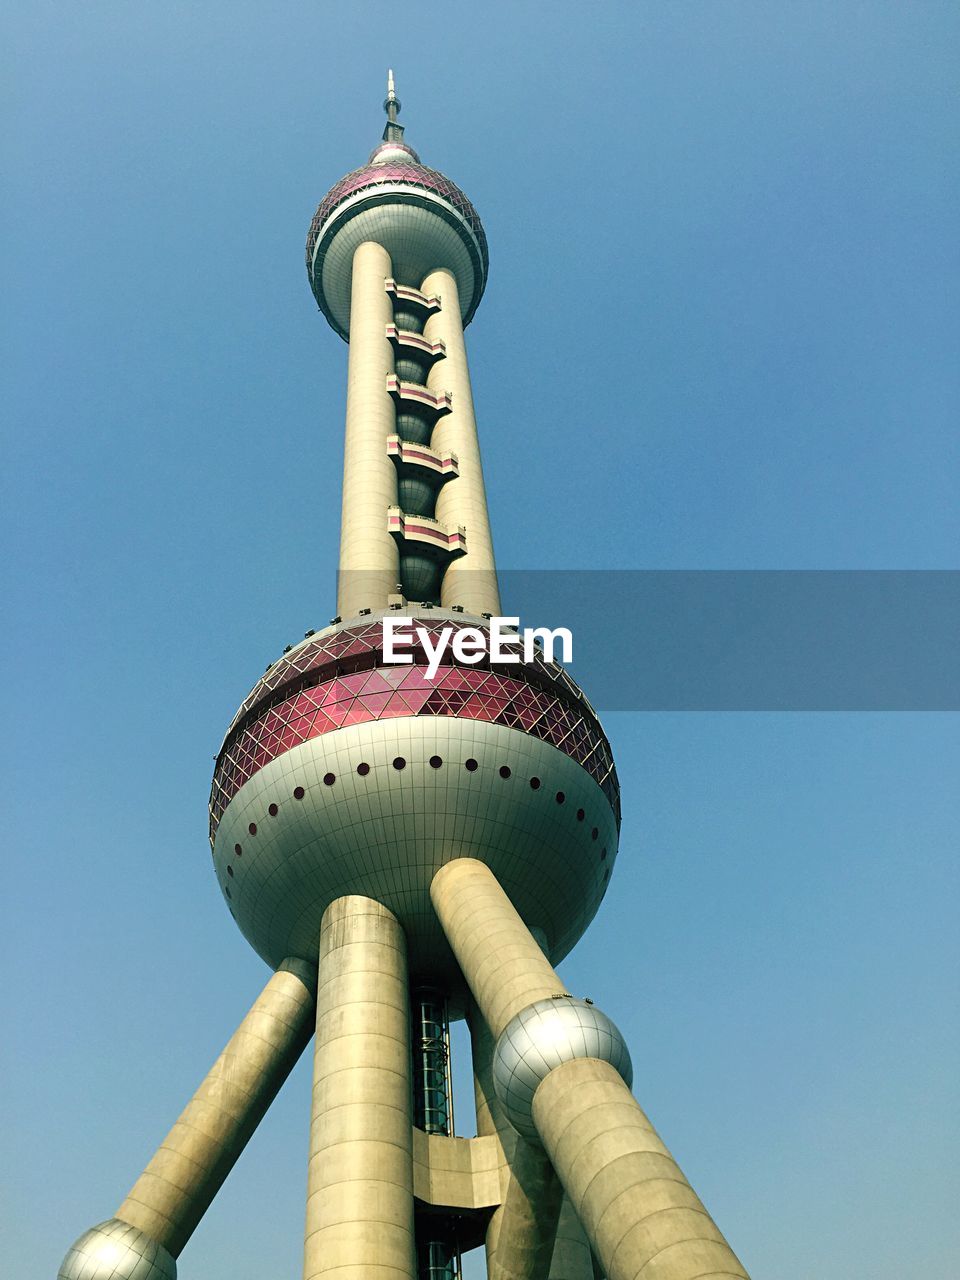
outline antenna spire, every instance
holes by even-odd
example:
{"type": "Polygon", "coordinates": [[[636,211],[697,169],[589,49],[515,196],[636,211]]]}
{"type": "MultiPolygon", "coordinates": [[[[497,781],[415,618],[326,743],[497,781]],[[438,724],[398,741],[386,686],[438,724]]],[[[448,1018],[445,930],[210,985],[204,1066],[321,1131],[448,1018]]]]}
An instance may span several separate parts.
{"type": "Polygon", "coordinates": [[[393,70],[389,69],[387,75],[387,95],[383,104],[384,110],[387,116],[387,123],[384,129],[383,136],[383,141],[402,142],[404,127],[398,123],[397,118],[401,107],[401,103],[396,93],[393,70]]]}

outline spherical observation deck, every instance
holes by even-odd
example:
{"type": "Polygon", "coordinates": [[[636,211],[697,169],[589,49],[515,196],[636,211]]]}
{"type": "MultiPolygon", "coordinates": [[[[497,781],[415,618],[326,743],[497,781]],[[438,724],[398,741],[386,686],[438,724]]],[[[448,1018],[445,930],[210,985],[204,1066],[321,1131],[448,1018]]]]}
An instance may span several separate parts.
{"type": "MultiPolygon", "coordinates": [[[[600,906],[616,856],[619,824],[619,786],[608,741],[592,708],[562,667],[539,656],[532,662],[465,665],[446,653],[433,681],[427,680],[425,654],[414,647],[410,666],[383,663],[381,612],[325,629],[307,639],[270,667],[241,706],[218,754],[211,795],[210,830],[217,881],[239,926],[256,951],[274,967],[288,956],[314,957],[322,913],[335,898],[352,893],[376,898],[398,917],[407,937],[412,972],[456,979],[456,966],[429,901],[430,882],[441,865],[457,857],[477,858],[489,865],[528,924],[543,930],[554,963],[571,950],[600,906]]],[[[485,627],[484,620],[438,608],[412,615],[434,635],[452,624],[485,627]]]]}
{"type": "Polygon", "coordinates": [[[311,286],[320,308],[335,331],[346,340],[349,335],[352,259],[357,246],[370,239],[382,245],[390,255],[397,282],[417,288],[429,271],[446,266],[456,277],[464,326],[472,319],[484,291],[488,270],[488,246],[477,210],[458,186],[440,172],[422,165],[415,151],[398,140],[387,140],[375,149],[366,165],[344,176],[323,198],[311,224],[306,247],[306,263],[311,286]]]}

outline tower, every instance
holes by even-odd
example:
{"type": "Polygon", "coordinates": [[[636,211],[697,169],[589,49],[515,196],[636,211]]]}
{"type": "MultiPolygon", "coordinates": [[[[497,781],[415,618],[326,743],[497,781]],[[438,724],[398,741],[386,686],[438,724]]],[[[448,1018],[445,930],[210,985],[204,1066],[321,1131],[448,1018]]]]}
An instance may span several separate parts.
{"type": "Polygon", "coordinates": [[[304,1280],[453,1280],[461,1251],[484,1242],[490,1277],[562,1280],[683,1280],[746,1274],[629,1091],[632,1065],[623,1037],[602,1011],[568,991],[554,970],[593,920],[616,862],[620,790],[609,744],[589,701],[560,665],[538,649],[517,663],[490,650],[500,606],[464,336],[485,288],[489,255],[481,221],[465,194],[406,145],[391,73],[383,138],[366,165],[342,178],[320,203],[307,242],[307,273],[320,310],[349,347],[337,617],[272,663],[242,703],[218,752],[210,797],[210,838],[215,873],[230,914],[274,974],[113,1218],[85,1232],[67,1254],[59,1280],[174,1280],[179,1254],[303,1049],[315,1034],[304,1280]],[[449,1019],[469,1022],[476,1085],[477,1137],[454,1135],[448,1061],[449,1019]],[[401,618],[407,630],[406,661],[389,661],[387,636],[401,618]],[[470,644],[438,648],[453,633],[470,644]]]}

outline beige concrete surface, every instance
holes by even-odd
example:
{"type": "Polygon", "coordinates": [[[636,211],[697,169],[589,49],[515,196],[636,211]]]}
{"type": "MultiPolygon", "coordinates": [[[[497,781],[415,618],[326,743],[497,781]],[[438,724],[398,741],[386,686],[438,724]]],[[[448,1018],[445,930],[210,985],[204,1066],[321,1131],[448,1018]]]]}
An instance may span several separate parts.
{"type": "Polygon", "coordinates": [[[563,1195],[556,1233],[555,1243],[549,1271],[548,1280],[594,1280],[595,1271],[589,1242],[568,1195],[563,1195]]]}
{"type": "Polygon", "coordinates": [[[544,1079],[533,1098],[533,1117],[543,1143],[609,1280],[688,1280],[709,1275],[746,1278],[747,1274],[616,1070],[604,1062],[587,1059],[561,1064],[544,1079]]]}
{"type": "Polygon", "coordinates": [[[488,1209],[500,1203],[500,1172],[502,1157],[501,1148],[494,1137],[459,1138],[426,1133],[414,1126],[413,1133],[413,1188],[416,1199],[432,1206],[471,1210],[488,1209]]]}
{"type": "Polygon", "coordinates": [[[396,431],[395,407],[386,387],[386,375],[394,373],[394,353],[385,329],[393,320],[392,300],[385,290],[385,281],[393,275],[389,254],[377,243],[365,242],[356,249],[353,262],[340,551],[337,613],[344,618],[355,615],[361,608],[384,608],[399,579],[399,554],[396,542],[387,530],[387,509],[398,504],[396,470],[387,453],[386,438],[396,431]]]}
{"type": "Polygon", "coordinates": [[[422,293],[441,297],[441,309],[426,319],[423,336],[432,342],[444,341],[447,357],[433,366],[426,381],[430,390],[452,392],[452,412],[438,421],[431,438],[431,447],[441,452],[451,451],[458,455],[459,476],[444,486],[437,498],[436,519],[452,528],[465,526],[467,554],[447,568],[442,582],[442,606],[462,605],[469,613],[499,615],[501,610],[479,443],[456,280],[450,270],[440,269],[427,276],[421,284],[422,293]]]}
{"type": "Polygon", "coordinates": [[[468,1018],[471,1036],[478,1134],[489,1134],[488,1141],[496,1140],[501,1154],[499,1205],[488,1224],[485,1242],[488,1280],[547,1280],[554,1244],[562,1194],[562,1189],[545,1151],[526,1142],[512,1129],[494,1092],[491,1069],[494,1040],[479,1010],[473,1005],[468,1018]]]}
{"type": "MultiPolygon", "coordinates": [[[[746,1277],[746,1273],[617,1072],[608,1063],[586,1058],[562,1063],[544,1077],[533,1098],[533,1123],[608,1280],[691,1280],[708,1276],[746,1277]]],[[[473,859],[458,859],[439,869],[431,886],[432,902],[480,1011],[493,1036],[498,1037],[512,1017],[534,1001],[565,993],[565,989],[491,871],[473,859]]],[[[496,1123],[495,1099],[490,1088],[483,1090],[484,1124],[496,1123]]]]}
{"type": "Polygon", "coordinates": [[[344,896],[330,905],[321,924],[317,1019],[304,1258],[304,1280],[322,1277],[346,1280],[362,1275],[384,1280],[416,1280],[412,1150],[410,1023],[405,937],[394,916],[378,902],[359,896],[344,896]]]}
{"type": "Polygon", "coordinates": [[[494,1038],[498,1037],[511,1018],[534,1001],[562,994],[569,994],[489,868],[478,860],[461,858],[444,865],[437,873],[431,885],[431,899],[445,933],[481,1013],[494,1038]]]}
{"type": "Polygon", "coordinates": [[[280,965],[115,1215],[143,1231],[176,1257],[180,1253],[310,1038],[313,1028],[315,977],[312,966],[294,958],[280,965]]]}

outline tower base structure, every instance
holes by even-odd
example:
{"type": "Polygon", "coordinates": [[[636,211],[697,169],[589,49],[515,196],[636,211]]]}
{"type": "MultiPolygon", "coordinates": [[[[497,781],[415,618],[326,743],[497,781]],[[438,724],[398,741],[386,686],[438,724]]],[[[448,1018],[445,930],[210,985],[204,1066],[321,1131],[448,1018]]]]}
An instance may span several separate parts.
{"type": "Polygon", "coordinates": [[[334,901],[323,916],[318,973],[302,960],[289,960],[277,971],[114,1218],[85,1233],[67,1254],[58,1280],[174,1280],[178,1255],[316,1027],[315,1066],[303,1280],[447,1280],[458,1275],[457,1256],[485,1239],[489,1276],[498,1280],[592,1280],[594,1272],[611,1280],[692,1280],[705,1276],[747,1279],[746,1272],[629,1090],[630,1059],[617,1028],[594,1006],[568,992],[487,865],[469,857],[444,864],[430,885],[434,909],[473,996],[471,1023],[477,1096],[478,1136],[468,1139],[424,1131],[413,1126],[410,987],[404,931],[388,908],[370,898],[350,895],[334,901]]]}

